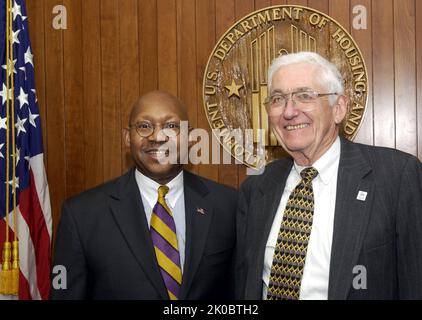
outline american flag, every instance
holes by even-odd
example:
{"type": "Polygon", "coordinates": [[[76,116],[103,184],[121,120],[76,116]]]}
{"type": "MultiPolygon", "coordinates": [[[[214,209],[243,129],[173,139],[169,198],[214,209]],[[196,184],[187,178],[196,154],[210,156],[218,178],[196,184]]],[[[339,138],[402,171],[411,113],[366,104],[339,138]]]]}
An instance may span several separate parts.
{"type": "MultiPolygon", "coordinates": [[[[6,112],[7,91],[6,86],[6,1],[12,2],[11,0],[0,0],[0,169],[0,251],[5,240],[6,217],[6,202],[9,201],[9,238],[11,242],[16,231],[19,242],[19,258],[20,262],[19,285],[18,299],[48,299],[50,284],[50,265],[52,230],[52,224],[50,200],[43,158],[42,133],[34,80],[34,71],[33,56],[30,43],[26,9],[24,0],[13,0],[13,60],[9,73],[9,79],[13,71],[14,81],[14,113],[16,168],[16,176],[17,229],[14,231],[12,185],[12,143],[7,143],[6,138],[7,119],[6,112]],[[9,147],[10,163],[10,172],[6,172],[6,147],[9,147]],[[6,201],[6,189],[9,188],[10,195],[6,201]]],[[[12,297],[0,295],[0,298],[6,299],[12,297]]]]}

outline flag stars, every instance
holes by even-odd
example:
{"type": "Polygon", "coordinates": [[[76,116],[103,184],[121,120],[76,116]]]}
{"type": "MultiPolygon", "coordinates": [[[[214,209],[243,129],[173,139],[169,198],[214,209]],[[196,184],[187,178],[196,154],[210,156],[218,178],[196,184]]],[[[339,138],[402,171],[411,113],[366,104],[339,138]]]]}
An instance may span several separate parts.
{"type": "Polygon", "coordinates": [[[2,147],[3,149],[4,144],[5,143],[1,144],[0,145],[0,158],[4,158],[4,156],[1,151],[2,147]]]}
{"type": "Polygon", "coordinates": [[[3,129],[7,130],[7,120],[6,116],[5,118],[1,118],[0,116],[0,130],[3,129]]]}
{"type": "Polygon", "coordinates": [[[15,21],[15,20],[19,15],[22,18],[21,6],[16,3],[16,1],[14,1],[14,4],[12,9],[13,17],[13,21],[15,21]]]}
{"type": "Polygon", "coordinates": [[[7,92],[6,86],[3,82],[3,89],[4,90],[0,91],[0,95],[2,99],[2,105],[5,104],[7,99],[9,99],[10,100],[12,96],[12,89],[9,89],[8,95],[7,92]]]}
{"type": "Polygon", "coordinates": [[[22,31],[20,30],[15,31],[17,32],[12,32],[12,38],[13,44],[16,43],[20,44],[19,37],[18,39],[19,33],[22,31]]]}
{"type": "Polygon", "coordinates": [[[20,108],[22,108],[25,104],[28,105],[29,105],[28,102],[28,94],[26,93],[25,92],[21,86],[20,91],[20,93],[18,97],[16,98],[18,99],[20,104],[20,108]]]}
{"type": "Polygon", "coordinates": [[[31,125],[35,128],[36,128],[35,119],[40,116],[38,115],[40,114],[32,114],[31,110],[29,108],[29,121],[31,125]]]}
{"type": "Polygon", "coordinates": [[[12,71],[12,67],[13,69],[13,73],[16,74],[17,72],[15,66],[15,65],[17,61],[17,59],[13,60],[13,68],[12,65],[12,61],[10,60],[9,59],[8,66],[6,64],[2,65],[2,68],[6,70],[7,70],[8,67],[8,76],[10,76],[12,71]]]}
{"type": "Polygon", "coordinates": [[[15,160],[16,158],[15,162],[15,166],[17,167],[20,160],[20,150],[21,149],[17,148],[15,154],[15,160]]]}
{"type": "Polygon", "coordinates": [[[8,184],[13,187],[13,183],[15,183],[15,188],[18,189],[19,189],[19,177],[14,177],[16,178],[9,181],[6,181],[5,184],[8,184]]]}
{"type": "Polygon", "coordinates": [[[24,124],[27,120],[27,118],[23,119],[20,119],[18,115],[17,123],[16,121],[15,128],[18,130],[17,135],[18,137],[21,131],[22,132],[26,133],[26,128],[25,130],[24,124]]]}
{"type": "Polygon", "coordinates": [[[34,68],[33,61],[33,55],[29,46],[28,46],[27,50],[24,54],[24,58],[25,64],[30,63],[34,68]]]}

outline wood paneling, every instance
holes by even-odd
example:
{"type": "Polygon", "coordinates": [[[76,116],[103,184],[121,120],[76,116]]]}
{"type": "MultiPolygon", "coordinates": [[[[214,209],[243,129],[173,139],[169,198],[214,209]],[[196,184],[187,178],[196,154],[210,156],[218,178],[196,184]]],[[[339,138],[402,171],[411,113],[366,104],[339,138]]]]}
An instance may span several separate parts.
{"type": "MultiPolygon", "coordinates": [[[[126,127],[131,106],[141,94],[159,88],[177,94],[187,106],[190,123],[193,127],[203,128],[210,132],[202,101],[202,81],[208,58],[217,41],[231,25],[247,14],[270,5],[287,4],[307,5],[330,15],[350,32],[362,51],[368,70],[369,86],[367,112],[355,141],[400,149],[422,158],[422,3],[418,0],[115,0],[26,0],[27,4],[36,75],[36,83],[43,130],[44,145],[54,221],[56,227],[62,202],[66,198],[119,175],[132,165],[128,151],[122,142],[121,131],[126,127]],[[62,3],[67,9],[68,27],[65,31],[52,29],[53,7],[62,3]],[[352,9],[357,5],[363,5],[368,13],[367,29],[355,30],[352,26],[354,15],[352,9]]],[[[244,165],[232,164],[187,166],[189,170],[214,180],[236,187],[247,177],[244,165]]]]}
{"type": "Polygon", "coordinates": [[[395,134],[396,136],[395,123],[394,68],[394,25],[393,4],[393,0],[372,0],[372,12],[378,14],[373,14],[372,33],[372,46],[377,49],[372,50],[373,62],[373,103],[374,125],[374,144],[389,147],[395,147],[395,134]]]}
{"type": "Polygon", "coordinates": [[[102,135],[98,139],[102,139],[103,149],[103,168],[104,180],[109,180],[117,176],[121,173],[121,120],[120,91],[120,77],[121,71],[119,65],[120,46],[119,29],[119,11],[121,10],[118,2],[114,0],[100,0],[100,28],[101,54],[102,98],[102,135]]]}
{"type": "Polygon", "coordinates": [[[419,159],[422,159],[422,30],[422,1],[415,1],[416,5],[416,12],[415,16],[416,26],[416,52],[417,66],[416,70],[417,80],[417,118],[418,140],[418,155],[419,159]]]}
{"type": "MultiPolygon", "coordinates": [[[[46,146],[46,156],[47,174],[50,190],[51,207],[53,216],[53,229],[55,230],[58,222],[57,218],[60,210],[63,199],[67,197],[66,188],[67,184],[66,175],[66,168],[65,119],[64,103],[65,97],[64,78],[63,37],[63,31],[53,29],[50,19],[52,16],[52,9],[58,2],[54,0],[45,0],[44,15],[45,21],[44,25],[45,47],[45,69],[41,70],[36,66],[35,73],[45,72],[45,88],[36,88],[41,90],[45,90],[45,118],[47,131],[45,144],[46,146]]],[[[32,16],[28,19],[35,19],[38,17],[32,16]]],[[[37,52],[32,53],[37,56],[37,52]]],[[[34,45],[34,49],[38,48],[34,45]]]]}
{"type": "Polygon", "coordinates": [[[140,75],[140,95],[158,88],[158,52],[157,29],[157,0],[138,0],[138,11],[139,43],[140,75]]]}
{"type": "MultiPolygon", "coordinates": [[[[200,84],[197,79],[196,61],[185,58],[188,57],[196,57],[197,55],[196,42],[191,39],[196,37],[196,7],[195,0],[177,0],[177,37],[178,91],[178,95],[185,104],[188,110],[188,114],[189,124],[193,127],[197,127],[197,120],[198,112],[204,112],[200,105],[198,105],[197,93],[200,86],[200,84]]],[[[186,169],[194,173],[198,173],[198,167],[190,164],[186,166],[186,169]]]]}
{"type": "Polygon", "coordinates": [[[85,187],[85,162],[83,157],[80,156],[84,154],[84,134],[84,123],[83,100],[84,94],[83,71],[83,57],[82,24],[81,3],[77,1],[66,0],[62,3],[68,9],[68,29],[63,34],[63,45],[64,83],[65,136],[65,157],[66,191],[67,195],[72,195],[76,194],[85,187]]]}
{"type": "Polygon", "coordinates": [[[83,83],[84,89],[83,93],[84,135],[84,139],[83,144],[85,148],[83,155],[79,155],[84,159],[85,165],[85,188],[89,188],[99,184],[104,181],[103,158],[103,145],[101,135],[103,126],[102,115],[102,106],[101,61],[101,38],[98,36],[101,30],[100,19],[100,0],[92,0],[88,1],[83,1],[82,14],[83,34],[82,32],[83,42],[83,64],[84,68],[83,75],[83,83]]]}
{"type": "MultiPolygon", "coordinates": [[[[372,87],[373,83],[372,40],[372,13],[371,0],[350,0],[350,10],[347,10],[347,3],[342,7],[341,11],[349,12],[350,16],[350,20],[349,24],[346,24],[346,21],[342,19],[339,20],[343,25],[349,25],[349,29],[352,36],[358,44],[359,47],[365,60],[368,73],[368,91],[366,112],[364,116],[363,123],[358,132],[356,139],[362,143],[373,144],[374,140],[373,127],[373,92],[372,87]],[[353,9],[356,5],[361,5],[365,7],[367,12],[367,28],[357,30],[351,27],[354,18],[353,9]]],[[[335,1],[336,5],[343,1],[335,1]]],[[[330,5],[330,10],[334,4],[330,5]]]]}
{"type": "Polygon", "coordinates": [[[177,59],[177,43],[176,0],[157,0],[157,23],[158,55],[158,69],[159,89],[164,90],[176,95],[178,94],[177,59]]]}
{"type": "Polygon", "coordinates": [[[396,142],[395,147],[412,154],[417,154],[417,140],[416,117],[416,76],[415,72],[416,68],[415,43],[415,0],[394,0],[394,63],[395,85],[395,127],[400,129],[396,131],[396,142]]]}
{"type": "MultiPolygon", "coordinates": [[[[209,55],[215,45],[216,37],[216,27],[215,23],[216,19],[216,11],[215,0],[210,0],[208,1],[196,1],[196,50],[197,54],[196,61],[196,68],[197,72],[196,76],[197,86],[197,103],[198,101],[197,124],[197,128],[205,128],[210,133],[211,131],[208,124],[208,121],[202,107],[203,100],[202,99],[202,85],[203,77],[209,55]]],[[[213,180],[218,181],[219,173],[218,165],[211,164],[207,165],[201,164],[198,167],[198,174],[213,180]]]]}
{"type": "MultiPolygon", "coordinates": [[[[119,25],[119,44],[120,60],[119,64],[120,78],[120,100],[121,118],[120,129],[127,127],[129,115],[133,104],[139,96],[140,89],[139,78],[140,80],[139,69],[140,69],[138,45],[138,5],[137,0],[125,0],[120,4],[119,25]]],[[[128,155],[130,150],[122,143],[122,171],[128,170],[133,164],[128,155]]]]}

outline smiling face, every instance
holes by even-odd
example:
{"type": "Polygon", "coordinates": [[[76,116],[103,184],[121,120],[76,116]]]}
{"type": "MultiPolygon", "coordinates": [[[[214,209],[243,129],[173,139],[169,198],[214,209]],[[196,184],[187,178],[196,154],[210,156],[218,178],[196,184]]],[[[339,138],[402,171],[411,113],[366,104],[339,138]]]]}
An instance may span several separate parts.
{"type": "Polygon", "coordinates": [[[167,93],[158,91],[154,91],[142,97],[135,105],[132,110],[130,118],[130,124],[144,122],[148,122],[152,124],[156,127],[153,133],[148,137],[141,137],[133,127],[124,130],[124,137],[126,146],[130,147],[131,153],[137,168],[141,173],[159,183],[164,184],[170,181],[182,170],[182,166],[178,160],[176,164],[168,163],[163,163],[162,159],[168,156],[168,149],[164,146],[172,144],[177,151],[177,159],[180,159],[179,146],[181,134],[174,137],[169,137],[164,134],[161,129],[163,125],[170,122],[180,124],[181,120],[187,120],[186,110],[179,100],[167,93]]]}
{"type": "MultiPolygon", "coordinates": [[[[295,160],[300,165],[307,166],[311,165],[323,155],[329,148],[335,140],[339,131],[338,126],[344,118],[347,108],[347,101],[345,96],[339,96],[334,106],[329,106],[328,97],[321,97],[306,107],[307,111],[301,111],[297,109],[291,99],[288,101],[283,113],[279,116],[269,117],[270,122],[274,133],[282,146],[295,160]]],[[[277,92],[284,94],[305,89],[313,90],[319,93],[328,93],[326,89],[318,82],[320,70],[318,66],[304,62],[281,67],[274,75],[272,79],[272,90],[270,94],[277,92]]]]}

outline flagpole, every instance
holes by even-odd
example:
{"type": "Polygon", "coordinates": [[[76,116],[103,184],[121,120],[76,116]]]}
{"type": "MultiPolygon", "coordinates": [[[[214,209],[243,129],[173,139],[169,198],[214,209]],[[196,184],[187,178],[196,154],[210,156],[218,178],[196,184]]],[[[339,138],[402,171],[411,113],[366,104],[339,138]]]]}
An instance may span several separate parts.
{"type": "Polygon", "coordinates": [[[16,236],[17,229],[16,210],[16,172],[15,163],[16,161],[14,117],[14,73],[13,66],[13,14],[12,12],[13,4],[12,0],[6,0],[6,118],[7,124],[6,133],[6,189],[6,213],[5,240],[3,248],[2,263],[2,267],[0,279],[0,293],[8,295],[17,295],[19,282],[19,265],[18,244],[16,236]],[[10,168],[10,134],[12,134],[12,181],[13,203],[14,226],[13,257],[13,264],[11,265],[12,246],[9,237],[9,218],[10,206],[9,202],[10,192],[9,184],[10,168]],[[11,76],[9,79],[9,72],[11,76]]]}
{"type": "MultiPolygon", "coordinates": [[[[14,239],[12,243],[12,268],[11,275],[12,279],[11,288],[11,294],[18,295],[19,279],[19,246],[17,238],[17,202],[16,198],[17,194],[16,185],[16,149],[15,124],[15,98],[14,94],[15,90],[14,81],[14,67],[13,60],[14,56],[13,51],[13,13],[10,9],[9,19],[10,27],[9,31],[10,33],[10,45],[11,67],[11,78],[12,100],[11,99],[12,111],[11,113],[12,117],[12,161],[12,177],[13,207],[14,235],[14,239]]],[[[14,0],[9,0],[11,1],[10,5],[13,6],[12,1],[14,0]]]]}

